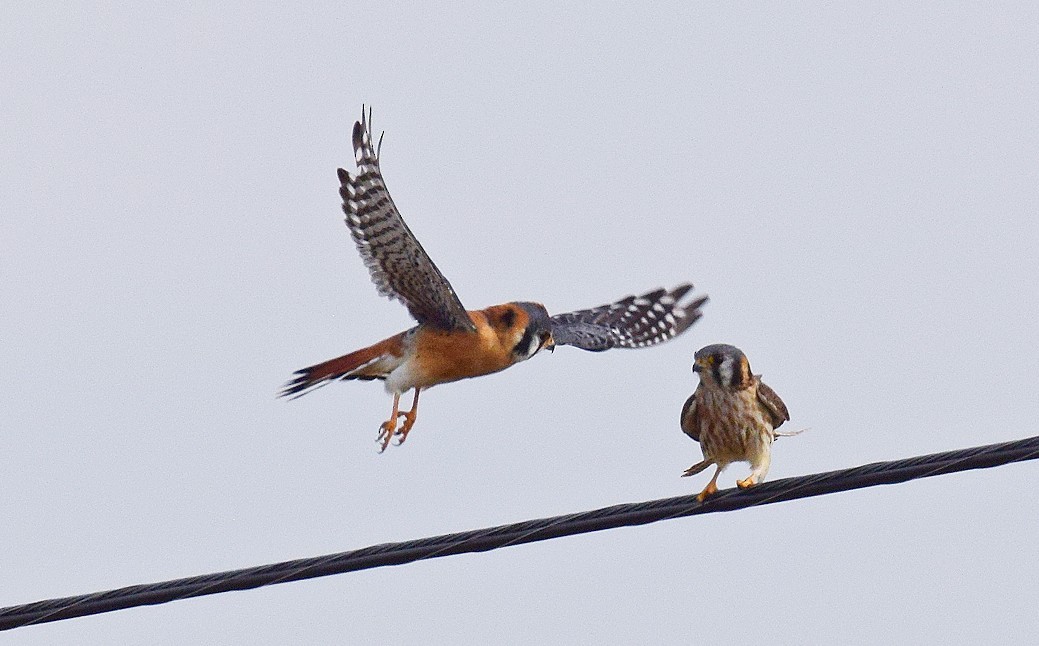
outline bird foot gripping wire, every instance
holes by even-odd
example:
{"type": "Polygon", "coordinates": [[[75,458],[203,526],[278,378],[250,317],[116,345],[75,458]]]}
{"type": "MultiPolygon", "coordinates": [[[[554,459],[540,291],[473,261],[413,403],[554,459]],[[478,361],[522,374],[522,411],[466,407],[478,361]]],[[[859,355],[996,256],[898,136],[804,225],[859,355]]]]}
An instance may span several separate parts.
{"type": "Polygon", "coordinates": [[[737,480],[736,485],[741,489],[746,489],[751,487],[757,484],[757,483],[753,475],[743,480],[737,480]]]}
{"type": "Polygon", "coordinates": [[[697,501],[702,503],[710,496],[716,493],[718,490],[715,480],[712,479],[708,484],[696,497],[697,501]]]}

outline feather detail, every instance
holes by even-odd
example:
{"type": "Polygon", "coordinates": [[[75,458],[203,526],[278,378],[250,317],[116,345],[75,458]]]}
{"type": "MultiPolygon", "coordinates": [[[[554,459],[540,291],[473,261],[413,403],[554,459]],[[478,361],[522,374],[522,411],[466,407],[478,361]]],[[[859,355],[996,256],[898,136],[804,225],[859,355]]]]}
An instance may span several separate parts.
{"type": "Polygon", "coordinates": [[[367,380],[386,379],[390,372],[401,363],[403,333],[379,342],[373,345],[327,361],[296,371],[294,379],[286,384],[278,395],[295,398],[333,381],[341,379],[347,380],[354,379],[367,380]]]}
{"type": "Polygon", "coordinates": [[[681,477],[686,477],[698,474],[703,471],[714,463],[714,461],[706,459],[690,467],[683,473],[681,477]]]}

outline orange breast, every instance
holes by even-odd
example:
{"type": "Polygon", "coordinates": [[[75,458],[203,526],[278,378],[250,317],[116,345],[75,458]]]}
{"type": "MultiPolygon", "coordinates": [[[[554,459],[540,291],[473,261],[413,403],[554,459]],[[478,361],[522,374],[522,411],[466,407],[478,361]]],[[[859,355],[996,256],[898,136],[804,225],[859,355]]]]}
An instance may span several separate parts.
{"type": "Polygon", "coordinates": [[[488,324],[486,317],[480,311],[468,312],[477,329],[473,332],[443,331],[430,328],[419,328],[415,340],[416,386],[423,387],[489,374],[507,368],[514,362],[511,348],[502,343],[497,335],[488,324]]]}

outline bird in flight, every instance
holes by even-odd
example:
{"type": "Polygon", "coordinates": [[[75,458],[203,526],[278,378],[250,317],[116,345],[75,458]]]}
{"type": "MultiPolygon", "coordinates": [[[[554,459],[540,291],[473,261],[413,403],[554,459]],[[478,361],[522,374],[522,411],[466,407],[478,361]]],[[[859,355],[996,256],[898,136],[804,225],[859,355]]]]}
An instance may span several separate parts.
{"type": "Polygon", "coordinates": [[[280,396],[299,396],[335,380],[383,380],[387,391],[394,396],[390,418],[381,424],[377,440],[383,452],[395,436],[401,445],[416,422],[419,392],[436,385],[498,372],[558,345],[570,345],[590,351],[651,346],[672,339],[686,330],[701,316],[700,307],[708,300],[705,295],[681,303],[693,286],[684,283],[671,290],[658,289],[598,307],[550,316],[541,303],[517,301],[467,312],[453,289],[407,226],[393,202],[381,174],[378,149],[373,146],[370,108],[366,117],[363,107],[361,119],[353,125],[352,141],[357,169],[355,174],[337,169],[347,226],[380,294],[402,302],[417,322],[415,327],[348,354],[299,370],[280,392],[280,396]],[[399,410],[400,395],[413,389],[414,397],[410,411],[399,410]]]}
{"type": "Polygon", "coordinates": [[[735,346],[724,344],[715,344],[704,347],[695,353],[693,371],[699,374],[700,383],[684,405],[680,417],[681,429],[690,437],[700,443],[704,459],[685,470],[683,477],[694,475],[716,464],[714,476],[697,497],[700,502],[718,491],[716,481],[721,471],[732,462],[745,461],[751,464],[752,472],[746,479],[737,481],[739,488],[750,487],[763,481],[770,466],[772,441],[778,436],[797,434],[775,432],[790,417],[787,408],[778,395],[760,379],[760,375],[753,375],[746,355],[735,346]]]}

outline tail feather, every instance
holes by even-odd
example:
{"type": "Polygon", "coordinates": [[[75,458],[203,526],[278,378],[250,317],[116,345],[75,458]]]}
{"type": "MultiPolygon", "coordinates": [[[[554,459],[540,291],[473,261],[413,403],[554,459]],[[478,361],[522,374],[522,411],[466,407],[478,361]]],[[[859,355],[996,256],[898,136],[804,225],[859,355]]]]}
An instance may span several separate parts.
{"type": "Polygon", "coordinates": [[[395,362],[387,362],[386,359],[397,358],[390,351],[390,343],[399,339],[395,337],[373,345],[327,361],[296,371],[294,379],[285,384],[278,396],[296,398],[333,381],[342,379],[346,380],[353,379],[366,380],[385,379],[395,366],[395,362]]]}
{"type": "Polygon", "coordinates": [[[688,468],[681,476],[684,477],[695,475],[701,472],[714,463],[711,461],[706,459],[688,468]]]}

